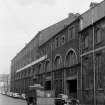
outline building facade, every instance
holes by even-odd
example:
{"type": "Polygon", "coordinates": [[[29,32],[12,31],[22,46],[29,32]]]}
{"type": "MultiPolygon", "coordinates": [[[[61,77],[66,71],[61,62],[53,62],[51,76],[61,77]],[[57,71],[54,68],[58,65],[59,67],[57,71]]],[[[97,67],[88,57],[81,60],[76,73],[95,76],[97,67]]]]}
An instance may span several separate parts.
{"type": "Polygon", "coordinates": [[[44,85],[46,91],[52,91],[53,95],[56,96],[60,93],[63,93],[68,94],[69,97],[77,97],[77,85],[79,80],[78,78],[79,64],[79,42],[78,38],[79,20],[77,17],[75,20],[71,22],[71,24],[67,26],[62,30],[55,35],[46,42],[45,43],[40,45],[39,48],[40,56],[46,56],[47,54],[47,59],[46,59],[39,63],[38,75],[37,75],[39,83],[42,85],[44,85]],[[71,89],[69,88],[74,89],[73,92],[69,90],[71,89]],[[75,85],[74,83],[75,81],[75,85]]]}
{"type": "Polygon", "coordinates": [[[51,96],[56,96],[60,93],[62,93],[66,94],[71,98],[77,98],[79,99],[81,104],[91,104],[89,105],[105,104],[105,88],[104,84],[105,80],[104,64],[105,56],[105,40],[104,42],[105,36],[105,1],[104,1],[100,3],[95,5],[96,4],[91,4],[91,8],[87,11],[81,15],[77,14],[70,14],[69,17],[43,30],[38,33],[11,61],[11,91],[18,92],[22,93],[27,91],[28,86],[38,83],[44,86],[45,91],[51,93],[51,96]]]}
{"type": "Polygon", "coordinates": [[[13,58],[15,59],[12,59],[11,64],[11,91],[15,92],[19,92],[22,93],[26,91],[28,86],[33,83],[33,77],[35,72],[34,72],[35,70],[33,69],[35,69],[33,65],[31,64],[34,63],[35,59],[36,61],[38,57],[38,43],[39,39],[38,37],[40,36],[37,36],[31,40],[18,54],[13,58]]]}
{"type": "Polygon", "coordinates": [[[105,11],[104,13],[105,7],[105,1],[104,1],[102,2],[96,6],[93,7],[89,10],[83,14],[81,16],[80,23],[83,23],[81,24],[80,25],[81,29],[80,30],[80,37],[81,55],[80,53],[81,61],[81,81],[82,99],[82,103],[98,105],[96,104],[105,104],[105,85],[104,87],[105,81],[104,63],[105,59],[105,11]]]}
{"type": "MultiPolygon", "coordinates": [[[[65,56],[64,58],[63,53],[67,54],[66,53],[68,52],[60,52],[62,53],[59,57],[56,51],[58,48],[60,49],[64,48],[64,45],[70,41],[73,36],[73,38],[78,36],[74,34],[77,34],[77,25],[73,25],[69,28],[71,29],[66,28],[66,27],[77,19],[78,15],[79,14],[71,14],[73,13],[69,14],[69,17],[51,26],[39,32],[24,48],[12,59],[11,64],[11,91],[16,92],[23,93],[27,91],[28,86],[38,83],[45,87],[45,90],[51,93],[51,94],[54,93],[53,96],[55,96],[55,86],[58,93],[59,87],[54,85],[56,80],[55,72],[58,67],[56,69],[55,67],[56,63],[59,63],[60,61],[59,68],[60,70],[64,69],[64,64],[63,59],[61,62],[62,56],[65,61],[65,56]],[[61,31],[64,29],[66,31],[61,31]],[[71,35],[71,36],[69,35],[70,33],[71,35]],[[69,41],[68,39],[69,36],[69,41]],[[58,38],[59,36],[59,40],[58,38]],[[59,43],[59,47],[58,45],[59,43]],[[57,60],[59,61],[56,61],[57,60]]],[[[65,87],[64,86],[64,82],[63,71],[62,73],[61,82],[61,86],[65,87]]],[[[71,48],[74,55],[72,56],[76,56],[76,60],[77,59],[77,55],[75,55],[75,52],[73,48],[71,48]]],[[[63,92],[64,90],[64,89],[60,91],[63,92]]],[[[78,39],[76,38],[75,38],[76,40],[78,39]]],[[[58,79],[57,81],[59,82],[58,79]]],[[[76,47],[75,49],[77,49],[76,47]]]]}

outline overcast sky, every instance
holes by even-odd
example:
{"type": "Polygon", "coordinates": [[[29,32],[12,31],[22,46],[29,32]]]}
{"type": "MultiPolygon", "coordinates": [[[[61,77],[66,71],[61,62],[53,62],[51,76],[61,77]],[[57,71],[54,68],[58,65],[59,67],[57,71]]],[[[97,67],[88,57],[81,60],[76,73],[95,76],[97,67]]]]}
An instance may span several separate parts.
{"type": "MultiPolygon", "coordinates": [[[[89,9],[90,2],[94,1],[92,0],[0,0],[0,74],[5,73],[9,73],[11,60],[25,45],[27,43],[35,36],[37,32],[59,21],[67,17],[69,13],[73,12],[74,13],[82,13],[89,9]]],[[[95,2],[99,2],[103,0],[94,0],[95,2]]]]}

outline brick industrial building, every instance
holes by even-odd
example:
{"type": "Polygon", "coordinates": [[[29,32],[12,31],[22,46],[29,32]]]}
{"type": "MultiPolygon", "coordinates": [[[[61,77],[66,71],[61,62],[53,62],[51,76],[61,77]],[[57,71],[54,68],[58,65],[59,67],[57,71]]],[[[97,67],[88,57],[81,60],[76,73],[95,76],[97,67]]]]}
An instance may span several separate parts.
{"type": "Polygon", "coordinates": [[[104,87],[105,79],[104,64],[105,54],[104,56],[105,50],[105,39],[104,35],[105,33],[105,1],[102,2],[98,4],[96,3],[92,3],[90,9],[84,13],[80,15],[71,13],[68,18],[65,19],[45,29],[40,31],[19,53],[12,59],[11,64],[11,91],[15,92],[19,92],[22,93],[27,91],[28,86],[33,84],[38,83],[44,86],[46,92],[51,92],[52,96],[57,96],[57,94],[62,93],[63,93],[67,94],[70,98],[77,98],[79,99],[81,104],[105,104],[105,85],[104,87]]]}

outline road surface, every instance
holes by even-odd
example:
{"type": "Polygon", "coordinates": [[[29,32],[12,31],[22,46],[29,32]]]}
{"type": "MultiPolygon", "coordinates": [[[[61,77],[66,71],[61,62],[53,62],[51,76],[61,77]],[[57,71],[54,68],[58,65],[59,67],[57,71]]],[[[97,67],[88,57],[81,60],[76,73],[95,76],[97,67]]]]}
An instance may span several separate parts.
{"type": "Polygon", "coordinates": [[[25,100],[24,100],[13,98],[3,95],[0,94],[0,105],[27,105],[25,100]]]}

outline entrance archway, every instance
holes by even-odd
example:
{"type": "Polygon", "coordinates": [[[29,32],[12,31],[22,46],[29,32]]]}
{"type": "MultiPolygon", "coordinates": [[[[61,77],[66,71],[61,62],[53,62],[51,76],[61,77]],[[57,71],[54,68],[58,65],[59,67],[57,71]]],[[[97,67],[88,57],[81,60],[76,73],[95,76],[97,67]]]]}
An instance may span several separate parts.
{"type": "Polygon", "coordinates": [[[66,92],[70,98],[76,98],[77,96],[77,80],[78,82],[77,75],[76,67],[77,61],[77,55],[74,49],[69,49],[67,53],[66,52],[65,61],[65,67],[67,67],[67,69],[65,71],[65,79],[66,77],[65,81],[66,83],[65,82],[66,86],[66,92]]]}

